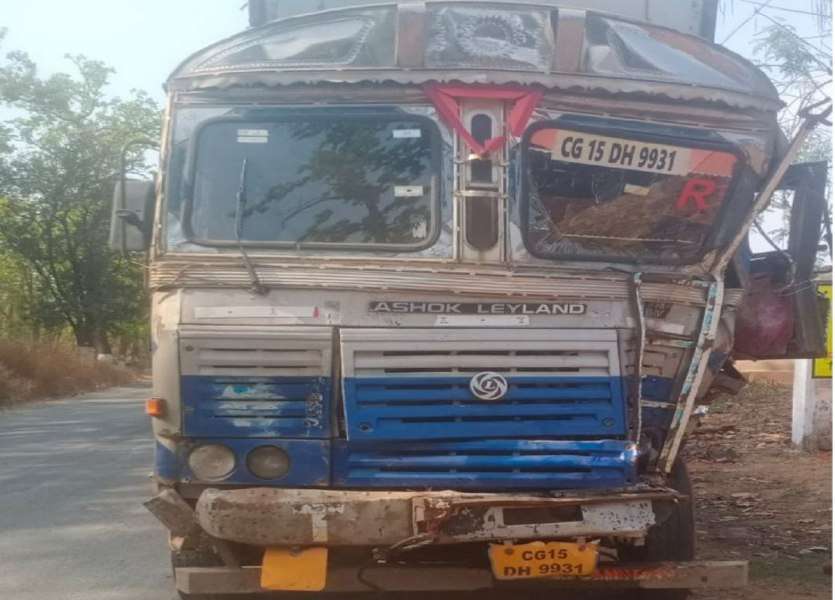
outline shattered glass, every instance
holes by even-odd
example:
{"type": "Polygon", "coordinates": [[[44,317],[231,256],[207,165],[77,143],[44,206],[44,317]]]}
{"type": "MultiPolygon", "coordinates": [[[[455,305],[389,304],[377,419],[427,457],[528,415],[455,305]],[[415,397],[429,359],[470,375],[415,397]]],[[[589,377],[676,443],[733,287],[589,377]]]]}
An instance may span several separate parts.
{"type": "Polygon", "coordinates": [[[426,54],[426,66],[432,68],[501,68],[531,71],[548,71],[554,50],[549,13],[544,10],[527,9],[523,10],[458,7],[434,7],[429,10],[429,39],[426,54]]]}
{"type": "Polygon", "coordinates": [[[702,251],[724,206],[734,174],[735,157],[730,153],[630,141],[541,127],[531,137],[525,149],[528,212],[526,240],[531,253],[542,258],[583,257],[643,259],[672,262],[694,259],[702,251]]]}

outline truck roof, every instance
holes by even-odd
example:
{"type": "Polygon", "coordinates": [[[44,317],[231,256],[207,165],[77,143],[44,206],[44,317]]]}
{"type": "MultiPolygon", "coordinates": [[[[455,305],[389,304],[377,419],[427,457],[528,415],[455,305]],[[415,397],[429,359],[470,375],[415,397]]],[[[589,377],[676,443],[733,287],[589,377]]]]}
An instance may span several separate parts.
{"type": "Polygon", "coordinates": [[[699,36],[611,14],[588,10],[557,8],[555,3],[506,1],[484,2],[428,0],[421,2],[391,2],[336,8],[273,20],[208,47],[185,61],[169,79],[168,87],[184,91],[244,87],[282,87],[307,84],[398,84],[418,87],[430,83],[449,83],[534,86],[549,91],[653,98],[677,102],[696,102],[773,113],[783,105],[770,79],[746,59],[699,36]]]}

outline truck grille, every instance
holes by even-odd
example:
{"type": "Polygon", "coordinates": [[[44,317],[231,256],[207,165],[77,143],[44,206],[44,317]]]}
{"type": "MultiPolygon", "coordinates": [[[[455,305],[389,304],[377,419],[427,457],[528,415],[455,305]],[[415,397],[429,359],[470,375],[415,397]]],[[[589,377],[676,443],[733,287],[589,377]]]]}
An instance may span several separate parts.
{"type": "Polygon", "coordinates": [[[183,327],[180,340],[181,392],[183,407],[183,425],[185,435],[199,437],[266,437],[329,438],[331,431],[331,375],[332,331],[328,328],[240,327],[230,328],[183,327]]]}
{"type": "Polygon", "coordinates": [[[594,437],[616,438],[625,435],[624,385],[620,376],[616,337],[614,331],[468,330],[346,330],[342,336],[344,402],[349,440],[481,439],[495,437],[543,438],[594,437]],[[488,402],[478,399],[470,392],[471,377],[480,372],[497,372],[506,378],[510,387],[502,401],[488,402]]]}
{"type": "Polygon", "coordinates": [[[415,488],[427,487],[478,490],[510,488],[557,489],[624,486],[635,480],[636,452],[632,443],[624,441],[594,441],[488,440],[486,441],[418,443],[364,446],[360,444],[340,442],[334,447],[334,484],[346,487],[415,488]]]}
{"type": "Polygon", "coordinates": [[[283,377],[318,376],[331,373],[331,330],[324,328],[311,328],[305,332],[295,328],[266,328],[240,327],[228,332],[217,328],[183,328],[180,344],[180,357],[183,375],[283,377]]]}

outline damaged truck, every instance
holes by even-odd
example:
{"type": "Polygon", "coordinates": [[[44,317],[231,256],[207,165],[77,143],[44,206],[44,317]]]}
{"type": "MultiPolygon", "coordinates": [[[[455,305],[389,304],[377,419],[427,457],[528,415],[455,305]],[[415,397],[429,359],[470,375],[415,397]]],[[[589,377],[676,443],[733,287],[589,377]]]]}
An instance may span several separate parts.
{"type": "Polygon", "coordinates": [[[813,357],[824,353],[822,305],[811,282],[826,209],[826,165],[792,163],[809,132],[830,115],[827,106],[808,111],[796,137],[788,140],[777,125],[782,103],[769,78],[746,60],[714,43],[716,1],[439,1],[249,0],[251,28],[188,57],[169,79],[159,173],[154,181],[122,180],[115,195],[112,243],[126,252],[148,252],[152,312],[153,396],[146,405],[156,439],[155,496],[146,505],[167,526],[177,589],[185,599],[264,592],[403,592],[592,588],[628,590],[642,598],[682,598],[690,588],[744,586],[748,564],[695,560],[693,501],[682,449],[703,405],[718,391],[739,387],[734,358],[813,357]],[[779,190],[793,199],[787,248],[759,253],[748,241],[755,220],[779,190]]]}

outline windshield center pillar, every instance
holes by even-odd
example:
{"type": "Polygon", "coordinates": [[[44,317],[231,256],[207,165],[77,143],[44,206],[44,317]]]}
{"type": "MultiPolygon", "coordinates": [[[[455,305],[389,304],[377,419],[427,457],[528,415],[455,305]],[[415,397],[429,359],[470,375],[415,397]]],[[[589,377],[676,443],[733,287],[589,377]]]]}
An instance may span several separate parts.
{"type": "Polygon", "coordinates": [[[461,259],[465,261],[482,262],[502,262],[505,257],[505,219],[501,216],[506,214],[506,155],[505,142],[496,146],[490,142],[502,136],[505,128],[505,107],[502,101],[471,100],[461,103],[461,122],[480,146],[490,148],[487,152],[479,153],[460,135],[456,136],[458,162],[459,166],[456,187],[457,210],[460,217],[460,237],[461,259]]]}

